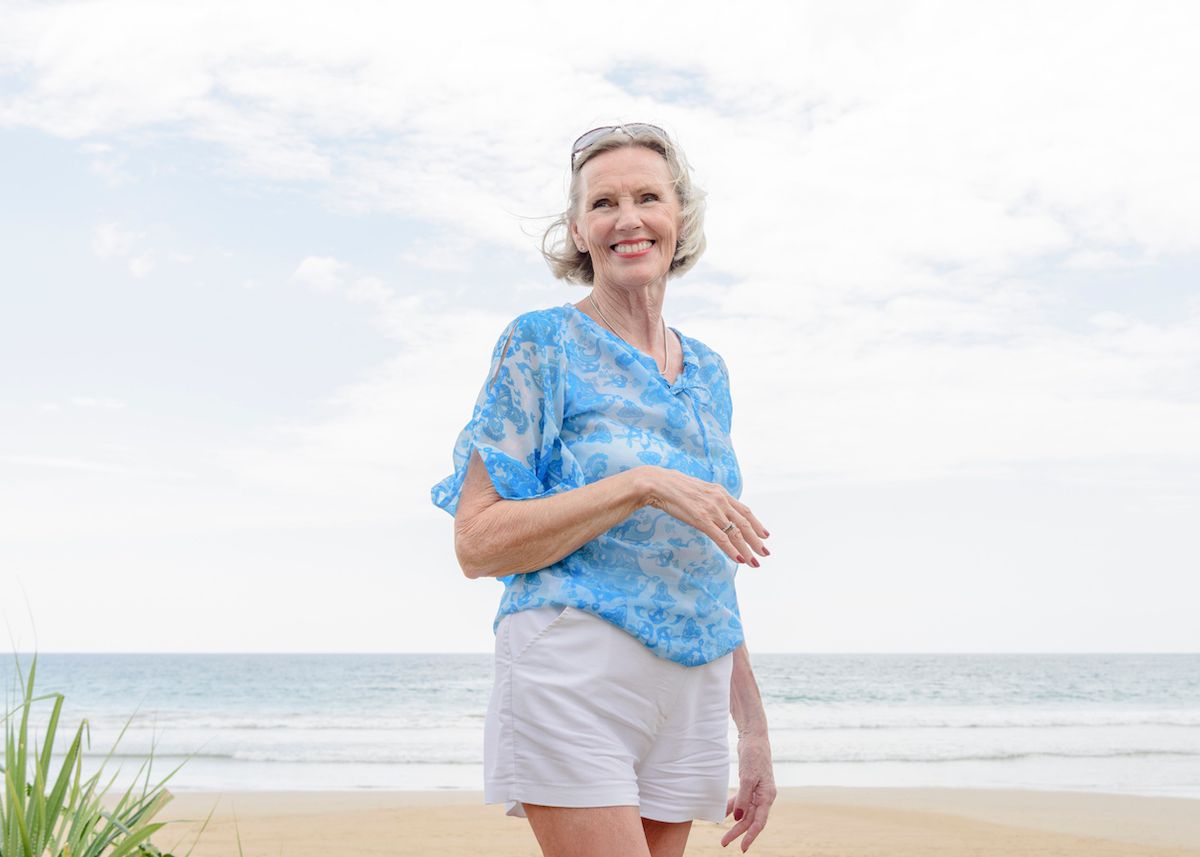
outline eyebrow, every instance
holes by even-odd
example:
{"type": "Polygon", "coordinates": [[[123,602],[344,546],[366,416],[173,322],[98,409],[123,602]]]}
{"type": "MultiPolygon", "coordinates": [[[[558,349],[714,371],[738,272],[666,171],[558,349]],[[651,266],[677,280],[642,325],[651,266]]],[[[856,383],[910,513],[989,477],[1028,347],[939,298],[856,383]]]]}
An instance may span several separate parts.
{"type": "MultiPolygon", "coordinates": [[[[648,191],[662,193],[665,186],[661,184],[643,184],[636,187],[635,193],[642,193],[648,191]]],[[[600,186],[602,187],[588,193],[587,198],[591,199],[601,197],[614,195],[612,189],[608,186],[600,186]]]]}

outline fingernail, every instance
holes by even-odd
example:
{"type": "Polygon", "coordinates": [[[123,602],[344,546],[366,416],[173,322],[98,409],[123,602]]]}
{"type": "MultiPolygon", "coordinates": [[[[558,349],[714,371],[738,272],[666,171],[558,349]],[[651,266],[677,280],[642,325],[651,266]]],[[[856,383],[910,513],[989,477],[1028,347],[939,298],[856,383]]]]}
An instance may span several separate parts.
{"type": "Polygon", "coordinates": [[[752,567],[760,567],[760,563],[757,559],[752,557],[751,559],[751,563],[752,567]]]}
{"type": "Polygon", "coordinates": [[[768,556],[770,555],[770,551],[764,546],[762,550],[763,550],[763,554],[768,556]]]}
{"type": "Polygon", "coordinates": [[[764,537],[768,537],[770,535],[769,531],[764,530],[764,537]]]}
{"type": "Polygon", "coordinates": [[[736,561],[740,563],[744,563],[746,561],[745,560],[741,555],[737,555],[736,560],[736,561]]]}
{"type": "Polygon", "coordinates": [[[740,809],[735,809],[734,814],[735,821],[740,821],[743,815],[743,810],[739,808],[740,809]]]}

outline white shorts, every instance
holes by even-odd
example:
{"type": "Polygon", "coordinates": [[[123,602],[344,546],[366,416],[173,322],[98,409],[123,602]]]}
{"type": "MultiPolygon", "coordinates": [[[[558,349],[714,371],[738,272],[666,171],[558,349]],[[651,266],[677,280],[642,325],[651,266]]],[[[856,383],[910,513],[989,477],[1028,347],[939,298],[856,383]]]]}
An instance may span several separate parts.
{"type": "Polygon", "coordinates": [[[722,823],[729,791],[729,705],[732,652],[701,666],[689,667],[657,656],[631,634],[582,609],[542,606],[504,616],[497,629],[494,685],[486,717],[484,749],[485,804],[505,802],[507,815],[526,817],[522,802],[567,807],[639,805],[640,817],[667,822],[701,819],[722,823]]]}

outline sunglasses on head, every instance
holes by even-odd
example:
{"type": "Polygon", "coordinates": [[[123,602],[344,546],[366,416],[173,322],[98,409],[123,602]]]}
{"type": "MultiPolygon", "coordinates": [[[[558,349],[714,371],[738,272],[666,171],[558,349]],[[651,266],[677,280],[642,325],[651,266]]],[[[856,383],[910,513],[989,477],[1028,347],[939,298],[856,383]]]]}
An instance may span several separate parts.
{"type": "Polygon", "coordinates": [[[669,136],[664,130],[657,126],[645,123],[630,123],[621,125],[604,126],[592,129],[577,138],[572,147],[571,156],[571,167],[574,168],[577,157],[580,153],[597,140],[611,132],[619,130],[629,132],[649,132],[669,141],[669,136]]]}

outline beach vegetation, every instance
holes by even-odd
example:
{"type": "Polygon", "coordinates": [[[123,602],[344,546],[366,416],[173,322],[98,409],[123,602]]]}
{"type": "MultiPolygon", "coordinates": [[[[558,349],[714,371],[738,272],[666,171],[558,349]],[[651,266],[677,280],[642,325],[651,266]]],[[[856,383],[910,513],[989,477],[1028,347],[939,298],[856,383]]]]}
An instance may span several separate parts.
{"type": "MultiPolygon", "coordinates": [[[[34,655],[26,676],[17,657],[15,704],[4,706],[3,786],[0,790],[0,857],[174,857],[151,843],[151,837],[166,824],[153,818],[173,797],[165,785],[187,760],[156,782],[151,782],[153,748],[139,768],[132,784],[119,794],[112,790],[120,769],[105,782],[105,769],[134,717],[129,717],[112,747],[91,774],[85,778],[83,759],[84,748],[90,751],[91,735],[86,718],[77,725],[57,763],[51,760],[59,734],[64,697],[61,693],[34,694],[37,659],[34,655]],[[39,704],[50,708],[40,747],[30,718],[39,704]]],[[[212,816],[211,811],[200,832],[212,816]]]]}

